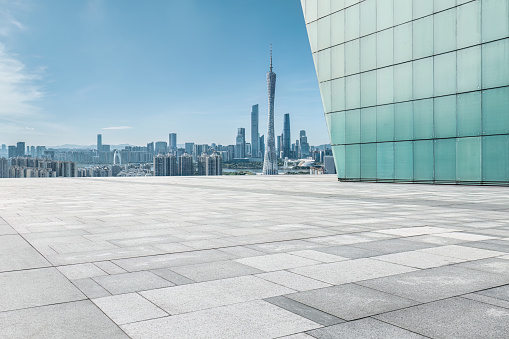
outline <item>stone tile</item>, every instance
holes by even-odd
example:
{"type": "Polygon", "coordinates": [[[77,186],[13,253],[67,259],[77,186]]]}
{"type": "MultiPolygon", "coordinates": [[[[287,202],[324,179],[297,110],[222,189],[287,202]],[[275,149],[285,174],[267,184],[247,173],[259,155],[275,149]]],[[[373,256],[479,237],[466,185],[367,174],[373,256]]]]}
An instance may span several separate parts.
{"type": "Polygon", "coordinates": [[[251,245],[245,246],[252,249],[258,251],[262,251],[268,253],[278,253],[294,251],[307,249],[319,247],[316,243],[303,240],[291,240],[287,241],[271,242],[251,245]]]}
{"type": "Polygon", "coordinates": [[[0,333],[0,338],[18,339],[37,338],[68,339],[94,339],[98,338],[125,339],[129,338],[124,332],[91,302],[87,300],[32,308],[0,313],[0,324],[2,324],[2,329],[0,333]]]}
{"type": "Polygon", "coordinates": [[[0,272],[45,267],[51,266],[51,264],[26,241],[20,235],[2,235],[0,238],[0,272]]]}
{"type": "Polygon", "coordinates": [[[246,266],[234,261],[218,261],[218,262],[181,266],[172,268],[172,271],[198,282],[228,278],[259,273],[263,272],[250,266],[246,266]]]}
{"type": "Polygon", "coordinates": [[[479,241],[464,243],[463,242],[462,246],[472,247],[489,250],[508,253],[509,251],[509,241],[493,239],[491,240],[479,241]]]}
{"type": "Polygon", "coordinates": [[[22,271],[6,272],[0,274],[0,312],[25,308],[85,299],[86,297],[73,285],[55,268],[42,268],[22,271]]]}
{"type": "Polygon", "coordinates": [[[210,309],[158,319],[141,322],[122,326],[126,333],[134,339],[151,337],[152,339],[167,338],[167,333],[171,333],[173,337],[181,339],[193,338],[240,338],[251,339],[279,337],[321,327],[322,326],[264,301],[252,301],[239,304],[210,309]]]}
{"type": "Polygon", "coordinates": [[[509,285],[504,285],[506,286],[502,286],[477,292],[475,293],[479,294],[493,298],[502,300],[509,301],[509,285]]]}
{"type": "Polygon", "coordinates": [[[357,259],[370,257],[377,256],[381,255],[382,253],[377,251],[343,245],[343,246],[324,247],[316,248],[315,250],[347,258],[353,259],[357,259]]]}
{"type": "Polygon", "coordinates": [[[471,294],[466,294],[461,296],[461,298],[464,298],[484,303],[509,309],[509,301],[504,300],[490,297],[476,293],[469,293],[471,294]]]}
{"type": "Polygon", "coordinates": [[[239,277],[172,287],[142,292],[140,294],[172,315],[182,313],[248,301],[276,296],[294,292],[294,290],[275,284],[253,276],[239,277]]]}
{"type": "Polygon", "coordinates": [[[493,251],[474,248],[464,246],[454,245],[450,245],[448,246],[444,246],[425,249],[420,250],[421,252],[437,255],[445,256],[462,259],[471,260],[485,259],[486,258],[500,256],[507,253],[493,251]]]}
{"type": "Polygon", "coordinates": [[[322,325],[327,326],[338,324],[345,321],[329,314],[308,306],[283,296],[278,296],[265,299],[264,300],[268,302],[298,315],[322,325]]]}
{"type": "Polygon", "coordinates": [[[166,280],[148,271],[127,273],[105,276],[92,278],[98,283],[112,294],[119,294],[153,289],[158,288],[173,286],[173,284],[166,280]]]}
{"type": "Polygon", "coordinates": [[[425,337],[372,318],[367,318],[314,330],[307,332],[315,338],[322,339],[349,338],[347,339],[420,339],[425,337]]]}
{"type": "Polygon", "coordinates": [[[194,248],[178,243],[164,243],[160,244],[153,244],[154,247],[162,249],[165,253],[175,253],[191,251],[195,250],[194,248]]]}
{"type": "Polygon", "coordinates": [[[373,241],[365,243],[361,243],[352,245],[352,246],[366,249],[373,250],[386,254],[396,253],[422,249],[433,247],[434,245],[428,243],[424,243],[402,239],[389,239],[387,240],[373,241]]]}
{"type": "Polygon", "coordinates": [[[281,339],[311,339],[315,338],[311,336],[304,333],[297,333],[299,334],[288,335],[290,336],[278,337],[281,339]]]}
{"type": "Polygon", "coordinates": [[[342,284],[392,275],[415,271],[415,269],[408,267],[367,258],[363,258],[333,263],[323,264],[292,269],[292,272],[325,282],[332,284],[342,284]]]}
{"type": "Polygon", "coordinates": [[[113,263],[109,261],[101,261],[99,262],[94,262],[95,265],[105,272],[109,274],[118,274],[127,272],[127,271],[118,266],[113,263]]]}
{"type": "Polygon", "coordinates": [[[85,294],[88,298],[97,298],[104,297],[112,295],[101,286],[93,280],[89,278],[85,278],[83,279],[73,280],[72,283],[81,290],[81,292],[85,294]]]}
{"type": "Polygon", "coordinates": [[[416,302],[389,294],[354,284],[346,284],[344,285],[336,286],[286,295],[289,298],[345,320],[353,320],[381,313],[415,305],[416,302]]]}
{"type": "Polygon", "coordinates": [[[69,279],[71,280],[87,278],[95,277],[100,276],[106,275],[108,274],[90,262],[86,264],[80,264],[64,266],[57,267],[57,269],[69,279]]]}
{"type": "Polygon", "coordinates": [[[420,302],[428,302],[444,298],[447,298],[488,288],[499,286],[509,283],[509,277],[452,266],[445,266],[436,268],[376,279],[360,282],[358,284],[420,302]]]}
{"type": "Polygon", "coordinates": [[[304,291],[331,286],[332,285],[323,282],[290,272],[286,271],[275,271],[255,275],[258,277],[295,290],[300,291],[304,291]]]}
{"type": "Polygon", "coordinates": [[[439,234],[449,232],[453,230],[445,228],[426,226],[421,227],[410,227],[391,229],[377,230],[376,232],[398,236],[405,237],[425,235],[435,234],[439,234]]]}
{"type": "Polygon", "coordinates": [[[453,245],[467,242],[464,240],[462,240],[450,238],[440,237],[436,235],[423,235],[421,236],[416,236],[405,238],[405,240],[421,242],[422,243],[427,243],[437,245],[453,245]]]}
{"type": "Polygon", "coordinates": [[[505,338],[509,332],[509,310],[463,298],[451,298],[444,300],[438,301],[405,309],[387,313],[375,317],[376,318],[399,327],[412,331],[431,338],[472,339],[476,339],[481,338],[486,339],[505,338]]]}
{"type": "Polygon", "coordinates": [[[417,251],[411,251],[405,252],[391,254],[375,257],[372,258],[375,259],[393,263],[417,268],[424,269],[448,265],[465,261],[465,259],[461,259],[449,257],[439,256],[417,251]]]}
{"type": "Polygon", "coordinates": [[[492,239],[495,237],[482,235],[468,233],[464,232],[452,232],[450,233],[445,233],[437,234],[437,236],[455,239],[469,241],[479,241],[492,239]]]}
{"type": "Polygon", "coordinates": [[[166,280],[171,282],[176,285],[182,285],[192,283],[196,282],[195,281],[176,273],[168,269],[162,268],[164,269],[162,269],[151,270],[151,272],[165,279],[166,280]]]}
{"type": "Polygon", "coordinates": [[[509,261],[501,258],[490,258],[486,259],[471,261],[455,265],[458,267],[461,267],[471,269],[487,272],[499,274],[504,275],[509,275],[509,261]]]}
{"type": "Polygon", "coordinates": [[[124,324],[146,320],[168,316],[168,314],[155,305],[136,293],[128,293],[130,294],[125,294],[100,298],[92,300],[105,314],[117,324],[124,324]]]}
{"type": "Polygon", "coordinates": [[[277,253],[268,255],[237,259],[235,261],[240,263],[246,265],[254,267],[263,271],[273,271],[287,269],[304,266],[314,265],[320,263],[317,261],[300,257],[292,255],[285,253],[277,253]]]}
{"type": "MultiPolygon", "coordinates": [[[[163,250],[148,246],[143,247],[123,248],[92,250],[86,252],[82,252],[59,254],[49,255],[45,258],[54,265],[65,265],[83,263],[107,260],[136,257],[141,256],[140,257],[160,254],[163,250]]],[[[89,247],[89,244],[83,246],[89,247]]]]}
{"type": "Polygon", "coordinates": [[[240,257],[248,257],[261,255],[265,255],[267,253],[260,251],[256,250],[243,246],[232,246],[234,247],[229,247],[218,249],[223,252],[224,252],[240,257]]]}
{"type": "Polygon", "coordinates": [[[289,252],[288,254],[294,255],[326,263],[335,262],[345,260],[349,259],[348,258],[342,257],[335,255],[318,251],[314,250],[303,250],[299,251],[289,252]]]}

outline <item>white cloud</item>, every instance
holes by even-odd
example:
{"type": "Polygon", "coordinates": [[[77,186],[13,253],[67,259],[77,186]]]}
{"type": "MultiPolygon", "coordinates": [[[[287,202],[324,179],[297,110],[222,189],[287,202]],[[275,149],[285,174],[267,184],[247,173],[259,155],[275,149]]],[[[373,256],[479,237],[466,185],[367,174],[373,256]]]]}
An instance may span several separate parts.
{"type": "Polygon", "coordinates": [[[128,126],[116,126],[112,127],[108,127],[102,128],[104,130],[120,130],[131,129],[134,127],[128,126]]]}

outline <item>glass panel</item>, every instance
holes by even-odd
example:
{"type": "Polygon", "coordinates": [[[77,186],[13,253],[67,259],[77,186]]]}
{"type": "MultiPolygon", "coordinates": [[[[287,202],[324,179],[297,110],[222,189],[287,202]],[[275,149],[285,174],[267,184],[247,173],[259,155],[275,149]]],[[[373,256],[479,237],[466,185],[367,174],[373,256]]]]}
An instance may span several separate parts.
{"type": "Polygon", "coordinates": [[[433,99],[428,99],[424,100],[414,101],[414,139],[429,139],[433,138],[433,99]]]}
{"type": "Polygon", "coordinates": [[[433,1],[427,0],[413,0],[413,15],[414,19],[416,19],[433,13],[433,1]]]}
{"type": "Polygon", "coordinates": [[[361,44],[361,71],[371,70],[376,68],[376,35],[372,34],[361,39],[360,46],[361,44]]]}
{"type": "Polygon", "coordinates": [[[331,45],[333,46],[338,44],[342,44],[345,40],[345,26],[344,11],[340,11],[331,15],[331,45]]]}
{"type": "Polygon", "coordinates": [[[477,136],[481,134],[481,92],[474,92],[472,93],[462,94],[457,96],[457,134],[459,137],[470,136],[477,136]]]}
{"type": "Polygon", "coordinates": [[[376,135],[377,129],[376,131],[377,123],[376,110],[375,106],[370,108],[366,108],[361,110],[361,142],[365,143],[368,142],[376,142],[376,135]]]}
{"type": "Polygon", "coordinates": [[[377,58],[377,67],[382,67],[394,64],[393,63],[393,55],[394,51],[393,38],[393,29],[389,29],[384,31],[377,33],[377,52],[376,50],[377,58]]]}
{"type": "Polygon", "coordinates": [[[317,19],[317,12],[318,8],[317,1],[319,0],[306,0],[306,22],[310,22],[313,21],[317,19]]]}
{"type": "Polygon", "coordinates": [[[376,120],[377,130],[376,134],[377,136],[377,141],[394,141],[395,119],[394,105],[385,105],[383,106],[377,106],[377,113],[376,120]]]}
{"type": "Polygon", "coordinates": [[[497,136],[483,137],[482,146],[482,166],[483,180],[491,182],[499,181],[503,181],[507,182],[509,179],[509,175],[508,171],[509,167],[509,138],[506,134],[502,136],[497,136]]]}
{"type": "Polygon", "coordinates": [[[376,98],[377,92],[376,85],[377,87],[376,76],[376,71],[369,71],[371,72],[361,73],[361,106],[363,107],[372,106],[376,105],[376,98]]]}
{"type": "Polygon", "coordinates": [[[413,96],[412,85],[412,62],[408,62],[406,63],[394,66],[394,99],[396,102],[403,101],[412,100],[413,96]]]}
{"type": "Polygon", "coordinates": [[[377,105],[383,104],[392,103],[394,99],[394,95],[393,91],[394,85],[394,81],[393,66],[377,70],[377,105]]]}
{"type": "Polygon", "coordinates": [[[502,88],[484,91],[482,93],[482,120],[483,134],[502,134],[509,133],[509,88],[502,88]]]}
{"type": "Polygon", "coordinates": [[[473,181],[477,182],[481,181],[481,137],[474,137],[470,138],[461,138],[457,139],[457,162],[456,166],[457,170],[457,177],[458,181],[473,181]]]}
{"type": "Polygon", "coordinates": [[[413,140],[413,102],[406,102],[404,103],[399,103],[395,105],[395,140],[413,140]]]}
{"type": "Polygon", "coordinates": [[[345,128],[346,124],[345,117],[345,112],[340,112],[336,113],[328,114],[326,116],[328,119],[329,128],[330,132],[331,144],[335,145],[338,144],[345,144],[345,128]]]}
{"type": "Polygon", "coordinates": [[[345,8],[345,1],[343,0],[331,0],[331,12],[335,12],[341,10],[345,8]]]}
{"type": "Polygon", "coordinates": [[[346,177],[349,179],[360,179],[360,145],[359,144],[355,145],[346,145],[346,177]]]}
{"type": "Polygon", "coordinates": [[[442,181],[456,181],[456,138],[448,139],[435,140],[434,158],[435,166],[435,180],[442,181]]]}
{"type": "Polygon", "coordinates": [[[379,31],[393,26],[393,0],[377,0],[377,30],[379,31]]]}
{"type": "MultiPolygon", "coordinates": [[[[456,7],[451,9],[443,12],[437,13],[434,17],[434,53],[436,54],[451,51],[456,49],[456,7]]],[[[444,0],[440,1],[445,2],[444,0]]]]}
{"type": "Polygon", "coordinates": [[[331,30],[330,23],[330,15],[319,20],[318,21],[318,48],[319,50],[324,49],[330,47],[331,43],[331,38],[330,34],[331,30]]]}
{"type": "Polygon", "coordinates": [[[380,179],[390,179],[390,180],[394,179],[395,171],[394,167],[395,167],[394,161],[395,161],[394,143],[390,142],[386,143],[377,143],[377,178],[380,179]]]}
{"type": "MultiPolygon", "coordinates": [[[[413,41],[417,43],[413,43],[413,58],[415,59],[424,57],[429,56],[433,54],[433,16],[429,16],[418,20],[413,22],[413,41]]],[[[420,1],[423,2],[430,2],[428,1],[420,1]]],[[[415,7],[415,1],[414,3],[414,9],[415,7]]]]}
{"type": "Polygon", "coordinates": [[[394,28],[394,62],[397,63],[408,61],[412,59],[412,22],[405,24],[394,28]]]}
{"type": "Polygon", "coordinates": [[[324,110],[325,113],[331,112],[331,82],[324,82],[319,84],[320,91],[324,110]]]}
{"type": "Polygon", "coordinates": [[[355,40],[345,44],[345,55],[346,61],[345,74],[348,75],[359,73],[360,69],[360,45],[359,40],[355,40]]]}
{"type": "Polygon", "coordinates": [[[369,144],[361,144],[361,175],[362,179],[372,180],[376,179],[377,161],[376,144],[373,143],[369,144]]]}
{"type": "Polygon", "coordinates": [[[332,149],[338,178],[343,179],[346,177],[345,160],[345,146],[332,146],[332,149]]]}
{"type": "Polygon", "coordinates": [[[433,180],[434,175],[433,170],[434,165],[433,144],[433,140],[425,140],[421,141],[414,141],[414,179],[417,181],[429,181],[433,180]]]}
{"type": "Polygon", "coordinates": [[[482,0],[482,38],[483,42],[486,42],[502,38],[509,36],[509,0],[482,0]]]}
{"type": "Polygon", "coordinates": [[[312,53],[316,52],[317,50],[317,41],[318,37],[317,30],[317,22],[315,21],[307,25],[308,37],[309,37],[310,45],[312,53]]]}
{"type": "Polygon", "coordinates": [[[361,19],[360,35],[363,36],[376,32],[376,12],[377,4],[375,0],[367,0],[362,2],[361,3],[361,15],[362,21],[361,19]]]}
{"type": "Polygon", "coordinates": [[[346,111],[346,144],[359,143],[360,141],[360,110],[353,110],[351,111],[346,111]]]}
{"type": "Polygon", "coordinates": [[[347,41],[358,38],[360,34],[360,5],[358,4],[345,9],[345,23],[346,21],[345,30],[345,40],[347,41]]]}
{"type": "Polygon", "coordinates": [[[334,111],[333,112],[345,110],[345,78],[341,78],[332,81],[331,90],[332,99],[331,106],[332,104],[331,111],[334,111]]]}
{"type": "Polygon", "coordinates": [[[408,141],[406,142],[398,142],[394,143],[395,159],[395,180],[413,180],[413,141],[408,141]]]}
{"type": "Polygon", "coordinates": [[[394,25],[398,25],[412,20],[412,2],[408,0],[394,0],[394,25]]]}
{"type": "Polygon", "coordinates": [[[331,1],[327,0],[325,1],[322,0],[318,1],[318,18],[323,17],[331,13],[331,1]]]}
{"type": "Polygon", "coordinates": [[[488,88],[492,87],[505,86],[509,84],[509,39],[505,39],[497,41],[482,45],[482,82],[483,88],[488,88]]]}
{"type": "Polygon", "coordinates": [[[331,49],[327,49],[317,53],[318,57],[318,81],[321,82],[328,80],[330,80],[331,76],[331,66],[330,53],[331,49]]]}
{"type": "Polygon", "coordinates": [[[475,90],[479,90],[481,87],[481,47],[479,46],[469,48],[457,51],[457,80],[458,92],[463,92],[475,90]]]}
{"type": "Polygon", "coordinates": [[[449,8],[456,6],[456,0],[434,0],[434,12],[438,12],[446,9],[449,8]]]}
{"type": "Polygon", "coordinates": [[[413,63],[413,93],[414,99],[419,99],[433,96],[433,57],[424,59],[418,60],[413,63]]]}
{"type": "Polygon", "coordinates": [[[360,75],[355,75],[346,78],[346,109],[360,108],[360,75]]]}
{"type": "Polygon", "coordinates": [[[462,48],[481,43],[481,6],[480,1],[473,1],[457,8],[457,47],[462,48]]]}
{"type": "Polygon", "coordinates": [[[456,136],[456,96],[452,96],[440,97],[434,99],[434,129],[435,137],[440,138],[447,138],[456,136]]]}
{"type": "Polygon", "coordinates": [[[345,67],[345,61],[344,44],[333,47],[331,50],[331,65],[332,69],[331,70],[331,74],[333,79],[341,77],[343,77],[345,73],[344,69],[345,67]]]}
{"type": "Polygon", "coordinates": [[[439,55],[434,57],[434,92],[435,96],[443,95],[452,94],[456,93],[456,83],[457,79],[456,74],[456,52],[453,52],[445,54],[439,55]]]}

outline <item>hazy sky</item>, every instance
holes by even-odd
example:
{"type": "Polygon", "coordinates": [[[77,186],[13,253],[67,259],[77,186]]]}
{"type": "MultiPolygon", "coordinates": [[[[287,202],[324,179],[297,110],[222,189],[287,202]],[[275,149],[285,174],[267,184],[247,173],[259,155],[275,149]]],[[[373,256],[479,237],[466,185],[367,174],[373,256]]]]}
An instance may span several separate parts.
{"type": "Polygon", "coordinates": [[[316,145],[329,142],[314,68],[299,0],[58,0],[0,0],[0,143],[12,144],[26,140],[27,145],[94,144],[97,133],[103,133],[103,143],[114,144],[124,143],[143,145],[150,141],[167,140],[169,132],[177,132],[179,144],[184,142],[234,144],[238,127],[245,127],[249,142],[251,105],[260,104],[260,134],[267,134],[267,99],[266,76],[269,65],[269,43],[273,44],[274,70],[277,74],[276,99],[276,135],[282,132],[283,113],[291,113],[292,143],[301,129],[306,129],[310,143],[316,145]]]}

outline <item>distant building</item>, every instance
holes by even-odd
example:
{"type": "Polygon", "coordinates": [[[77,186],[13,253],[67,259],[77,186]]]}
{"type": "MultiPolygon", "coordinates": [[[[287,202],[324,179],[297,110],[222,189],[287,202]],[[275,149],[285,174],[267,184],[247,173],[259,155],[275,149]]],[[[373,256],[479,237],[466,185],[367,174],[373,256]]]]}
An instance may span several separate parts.
{"type": "Polygon", "coordinates": [[[175,133],[170,133],[169,136],[169,145],[168,143],[169,151],[172,152],[176,152],[177,148],[177,134],[175,133]]]}
{"type": "Polygon", "coordinates": [[[165,154],[168,152],[168,148],[167,143],[163,141],[160,141],[155,143],[155,154],[165,154]]]}
{"type": "Polygon", "coordinates": [[[16,156],[18,156],[17,153],[18,155],[17,147],[15,146],[8,146],[8,158],[18,157],[16,156]]]}
{"type": "Polygon", "coordinates": [[[259,115],[258,104],[252,106],[251,117],[251,157],[256,158],[260,157],[259,150],[260,152],[259,143],[259,130],[258,126],[259,122],[259,115]]]}
{"type": "Polygon", "coordinates": [[[17,145],[17,155],[18,157],[22,157],[25,156],[25,142],[18,142],[17,145]]]}
{"type": "Polygon", "coordinates": [[[283,153],[282,158],[289,157],[287,158],[292,158],[291,149],[291,145],[290,124],[290,117],[289,113],[285,113],[287,114],[284,114],[284,125],[282,139],[282,151],[283,153]]]}
{"type": "Polygon", "coordinates": [[[8,159],[4,158],[0,158],[0,178],[8,178],[9,176],[9,163],[8,159]]]}
{"type": "Polygon", "coordinates": [[[177,159],[173,154],[169,154],[163,155],[160,154],[154,157],[154,176],[174,176],[178,175],[177,159]]]}
{"type": "Polygon", "coordinates": [[[185,151],[188,155],[192,155],[193,153],[194,147],[194,143],[185,143],[185,151]]]}
{"type": "MultiPolygon", "coordinates": [[[[76,177],[78,174],[76,163],[69,161],[56,161],[44,159],[27,157],[15,157],[10,159],[10,165],[8,169],[8,177],[13,178],[45,177],[76,177]]],[[[5,175],[5,168],[4,170],[3,169],[5,175]]]]}
{"type": "Polygon", "coordinates": [[[211,155],[202,154],[198,160],[198,175],[207,176],[215,176],[222,175],[222,158],[220,154],[215,152],[211,155]]]}
{"type": "Polygon", "coordinates": [[[245,138],[245,128],[238,128],[238,133],[236,138],[235,157],[236,158],[244,158],[246,157],[245,148],[245,143],[246,145],[245,138]]]}
{"type": "Polygon", "coordinates": [[[190,176],[194,175],[194,169],[193,160],[192,156],[186,153],[183,153],[179,158],[178,166],[179,168],[179,175],[182,176],[190,176]]]}
{"type": "Polygon", "coordinates": [[[97,134],[97,151],[99,152],[103,150],[102,147],[102,136],[101,134],[97,134]]]}
{"type": "Polygon", "coordinates": [[[260,148],[260,155],[262,155],[263,156],[265,152],[265,146],[264,135],[262,135],[259,140],[261,141],[259,142],[260,148]]]}
{"type": "Polygon", "coordinates": [[[151,143],[147,143],[147,152],[152,155],[155,155],[155,151],[154,142],[149,142],[151,143]]]}
{"type": "Polygon", "coordinates": [[[324,168],[327,175],[328,174],[336,174],[336,169],[333,156],[324,156],[323,159],[324,168]]]}
{"type": "Polygon", "coordinates": [[[310,146],[307,140],[307,138],[305,130],[301,130],[300,133],[300,148],[301,158],[305,158],[309,156],[310,154],[310,146]]]}

